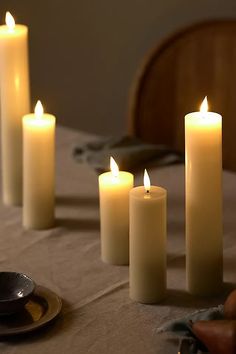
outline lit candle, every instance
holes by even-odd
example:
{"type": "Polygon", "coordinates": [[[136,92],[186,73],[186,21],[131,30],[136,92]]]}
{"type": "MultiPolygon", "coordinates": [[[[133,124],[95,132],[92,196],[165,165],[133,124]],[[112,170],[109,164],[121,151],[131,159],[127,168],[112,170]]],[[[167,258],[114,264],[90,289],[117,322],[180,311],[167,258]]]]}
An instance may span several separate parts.
{"type": "Polygon", "coordinates": [[[221,115],[212,112],[208,112],[207,98],[205,98],[201,107],[200,112],[191,113],[185,116],[185,134],[186,156],[186,242],[187,282],[189,292],[195,295],[211,295],[220,291],[222,286],[223,278],[223,271],[222,260],[223,256],[222,235],[222,119],[221,115]]]}
{"type": "Polygon", "coordinates": [[[8,11],[6,14],[6,25],[0,26],[0,75],[1,107],[1,129],[2,151],[2,168],[3,200],[6,205],[22,205],[22,118],[30,109],[29,86],[28,61],[28,27],[21,25],[15,25],[14,19],[8,11]]]}
{"type": "Polygon", "coordinates": [[[149,177],[145,169],[144,178],[144,186],[135,187],[130,192],[130,297],[134,300],[143,303],[156,303],[160,301],[165,297],[166,291],[166,207],[167,191],[161,187],[151,186],[149,177]]]}
{"type": "Polygon", "coordinates": [[[45,229],[53,226],[54,222],[54,195],[55,173],[54,169],[55,161],[55,116],[44,113],[42,104],[39,100],[35,107],[35,113],[26,115],[23,118],[23,168],[24,172],[23,185],[23,224],[25,228],[40,229],[45,229]]]}
{"type": "Polygon", "coordinates": [[[110,161],[111,172],[105,172],[99,176],[100,211],[101,235],[101,256],[103,261],[107,263],[119,265],[125,265],[129,264],[129,192],[133,185],[133,175],[128,172],[120,171],[114,159],[111,156],[110,161]]]}

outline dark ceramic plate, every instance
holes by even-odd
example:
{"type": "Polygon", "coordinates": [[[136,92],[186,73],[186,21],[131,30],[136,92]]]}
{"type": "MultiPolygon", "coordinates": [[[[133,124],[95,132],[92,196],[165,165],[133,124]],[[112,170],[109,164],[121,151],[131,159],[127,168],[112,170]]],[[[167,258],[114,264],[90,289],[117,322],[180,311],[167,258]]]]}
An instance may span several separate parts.
{"type": "Polygon", "coordinates": [[[36,286],[34,294],[21,312],[4,317],[0,317],[0,336],[8,336],[30,332],[39,328],[45,325],[55,318],[59,314],[61,310],[62,304],[61,300],[55,293],[48,289],[42,286],[36,286]]]}

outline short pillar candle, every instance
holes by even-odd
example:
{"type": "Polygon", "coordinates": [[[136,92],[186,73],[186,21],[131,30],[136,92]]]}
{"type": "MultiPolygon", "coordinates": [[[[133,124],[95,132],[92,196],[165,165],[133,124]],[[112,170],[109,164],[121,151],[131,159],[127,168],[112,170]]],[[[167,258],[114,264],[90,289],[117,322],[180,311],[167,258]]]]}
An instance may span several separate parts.
{"type": "Polygon", "coordinates": [[[186,256],[187,278],[187,287],[189,292],[194,295],[209,296],[219,293],[221,291],[223,282],[223,238],[222,215],[222,116],[213,112],[208,112],[208,106],[206,97],[199,112],[190,113],[185,116],[185,135],[186,157],[185,165],[186,171],[186,256]]]}
{"type": "Polygon", "coordinates": [[[129,192],[133,186],[133,174],[124,171],[120,171],[114,159],[111,157],[110,162],[111,172],[105,172],[99,176],[100,213],[101,235],[101,257],[104,262],[116,265],[129,265],[129,192]]]}
{"type": "Polygon", "coordinates": [[[23,117],[23,165],[24,169],[23,188],[23,224],[26,229],[46,229],[52,227],[54,223],[54,208],[55,162],[55,116],[43,113],[43,108],[39,100],[35,108],[35,114],[28,114],[23,117]]]}
{"type": "Polygon", "coordinates": [[[167,191],[160,187],[154,186],[150,186],[150,181],[147,173],[145,169],[144,180],[144,186],[135,187],[130,192],[130,297],[134,300],[143,303],[158,303],[165,297],[166,291],[166,207],[167,191]]]}

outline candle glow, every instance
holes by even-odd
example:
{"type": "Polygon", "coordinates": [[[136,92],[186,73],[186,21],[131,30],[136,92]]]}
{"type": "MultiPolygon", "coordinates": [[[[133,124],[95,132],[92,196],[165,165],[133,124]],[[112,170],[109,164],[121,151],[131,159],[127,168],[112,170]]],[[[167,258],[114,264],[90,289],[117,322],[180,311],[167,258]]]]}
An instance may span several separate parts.
{"type": "Polygon", "coordinates": [[[111,172],[113,177],[117,178],[119,174],[119,168],[113,157],[110,157],[110,166],[111,172]]]}
{"type": "Polygon", "coordinates": [[[11,13],[7,11],[6,13],[5,20],[7,26],[10,31],[14,30],[15,26],[15,22],[14,18],[11,14],[11,13]]]}
{"type": "Polygon", "coordinates": [[[200,107],[200,111],[204,116],[208,111],[208,102],[207,97],[206,95],[200,107]]]}
{"type": "Polygon", "coordinates": [[[146,191],[146,193],[149,193],[150,191],[150,184],[151,186],[150,182],[150,179],[146,169],[145,169],[144,173],[144,177],[143,179],[144,183],[144,187],[146,191]]]}
{"type": "Polygon", "coordinates": [[[38,100],[35,107],[35,110],[34,110],[36,118],[42,118],[44,111],[42,104],[40,100],[38,100]]]}

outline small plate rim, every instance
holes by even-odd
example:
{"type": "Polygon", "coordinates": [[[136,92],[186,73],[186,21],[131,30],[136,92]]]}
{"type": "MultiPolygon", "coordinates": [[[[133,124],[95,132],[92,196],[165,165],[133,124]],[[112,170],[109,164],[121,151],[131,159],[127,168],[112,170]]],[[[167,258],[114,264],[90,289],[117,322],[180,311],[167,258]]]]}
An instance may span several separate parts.
{"type": "MultiPolygon", "coordinates": [[[[19,326],[12,328],[0,329],[0,337],[5,337],[10,336],[27,333],[31,332],[44,326],[50,322],[54,319],[60,314],[62,307],[62,301],[60,297],[54,292],[48,288],[40,285],[36,285],[35,290],[33,296],[38,297],[47,302],[47,309],[44,315],[38,320],[32,323],[27,325],[19,326]]],[[[1,317],[0,320],[1,322],[1,317]]]]}

